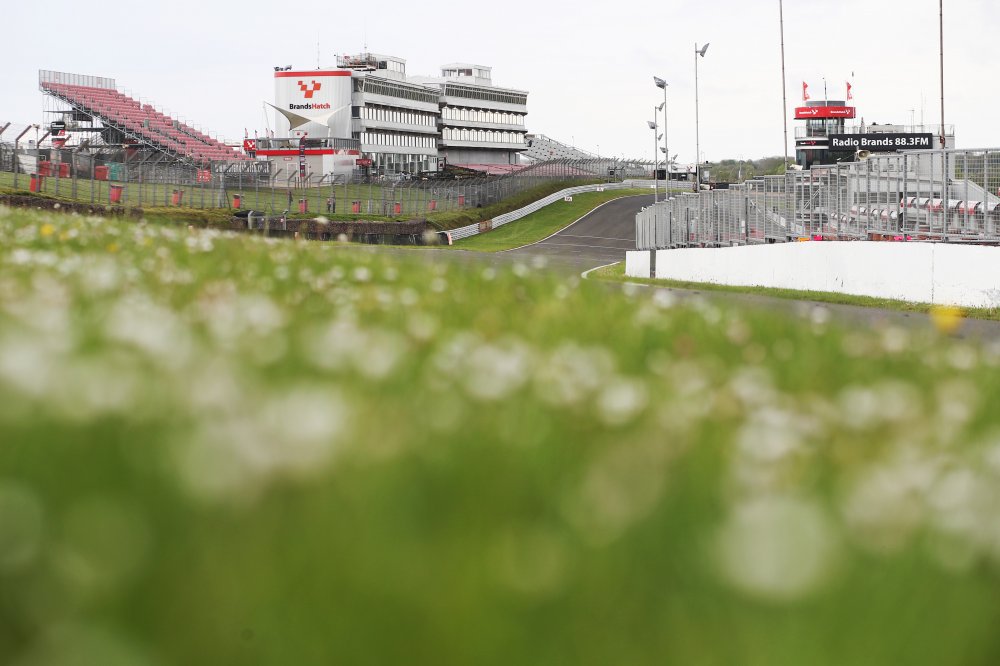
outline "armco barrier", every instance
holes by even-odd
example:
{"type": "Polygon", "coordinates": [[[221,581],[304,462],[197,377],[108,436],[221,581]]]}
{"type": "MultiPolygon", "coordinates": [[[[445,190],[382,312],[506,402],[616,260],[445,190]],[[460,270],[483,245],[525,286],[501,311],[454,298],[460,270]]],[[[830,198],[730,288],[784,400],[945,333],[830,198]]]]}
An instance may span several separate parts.
{"type": "Polygon", "coordinates": [[[490,225],[483,225],[479,222],[455,229],[450,232],[453,240],[458,240],[476,235],[482,232],[485,226],[489,230],[520,219],[568,196],[588,192],[594,192],[604,190],[618,190],[648,187],[652,190],[654,183],[650,180],[627,180],[619,183],[597,184],[573,187],[562,190],[530,204],[518,210],[503,214],[493,218],[490,225]]]}

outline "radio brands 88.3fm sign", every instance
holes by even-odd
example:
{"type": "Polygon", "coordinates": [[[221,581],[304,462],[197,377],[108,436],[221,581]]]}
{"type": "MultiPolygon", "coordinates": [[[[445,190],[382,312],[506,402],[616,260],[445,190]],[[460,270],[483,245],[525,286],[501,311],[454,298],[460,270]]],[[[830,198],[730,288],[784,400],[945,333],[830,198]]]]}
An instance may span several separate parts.
{"type": "Polygon", "coordinates": [[[829,134],[829,149],[845,151],[894,152],[898,150],[931,150],[934,146],[934,135],[930,133],[869,133],[865,134],[829,134]]]}

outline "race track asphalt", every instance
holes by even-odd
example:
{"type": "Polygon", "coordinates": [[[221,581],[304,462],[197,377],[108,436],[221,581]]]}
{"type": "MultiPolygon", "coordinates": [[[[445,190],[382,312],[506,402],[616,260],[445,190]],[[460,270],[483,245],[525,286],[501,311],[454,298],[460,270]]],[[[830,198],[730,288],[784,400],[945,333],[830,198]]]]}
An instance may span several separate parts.
{"type": "Polygon", "coordinates": [[[652,194],[615,199],[599,207],[556,234],[543,241],[502,253],[513,258],[529,259],[536,257],[545,257],[550,264],[576,269],[581,272],[599,266],[624,261],[626,251],[635,249],[635,215],[644,207],[651,205],[654,199],[652,194]]]}

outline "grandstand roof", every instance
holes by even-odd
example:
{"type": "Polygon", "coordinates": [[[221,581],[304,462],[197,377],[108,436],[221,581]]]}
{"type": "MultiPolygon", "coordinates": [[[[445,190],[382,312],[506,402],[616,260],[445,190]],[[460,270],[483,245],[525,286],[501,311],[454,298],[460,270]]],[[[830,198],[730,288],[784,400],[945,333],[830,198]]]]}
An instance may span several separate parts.
{"type": "Polygon", "coordinates": [[[491,175],[498,175],[514,173],[527,168],[527,165],[521,164],[453,164],[452,166],[458,167],[491,175]]]}
{"type": "Polygon", "coordinates": [[[572,160],[591,159],[597,156],[588,152],[566,144],[541,134],[529,134],[525,137],[529,147],[521,154],[530,160],[542,161],[556,159],[568,159],[572,160]]]}

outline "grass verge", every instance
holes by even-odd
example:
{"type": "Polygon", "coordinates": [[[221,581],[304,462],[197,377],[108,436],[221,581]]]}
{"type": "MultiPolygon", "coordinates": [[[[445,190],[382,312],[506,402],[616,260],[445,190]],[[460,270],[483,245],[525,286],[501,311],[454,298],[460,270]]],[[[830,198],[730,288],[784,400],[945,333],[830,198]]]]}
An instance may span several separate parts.
{"type": "Polygon", "coordinates": [[[450,230],[492,218],[521,208],[558,191],[572,187],[583,185],[600,183],[600,180],[585,180],[575,179],[547,182],[486,206],[465,208],[457,210],[436,212],[427,215],[428,221],[440,230],[450,230]]]}
{"type": "MultiPolygon", "coordinates": [[[[625,276],[625,266],[623,261],[591,272],[588,277],[612,281],[645,284],[678,289],[752,294],[794,300],[819,302],[877,308],[907,312],[930,313],[941,310],[942,306],[891,299],[827,292],[773,288],[754,286],[732,286],[707,283],[661,279],[633,278],[625,276]]],[[[950,309],[958,316],[972,319],[991,320],[1000,320],[1000,308],[990,308],[954,307],[950,309]]]]}
{"type": "Polygon", "coordinates": [[[452,248],[485,252],[496,252],[514,248],[539,241],[564,228],[600,205],[617,198],[650,194],[649,189],[631,189],[629,190],[607,190],[603,192],[591,192],[574,195],[571,202],[557,201],[523,218],[487,232],[458,241],[452,248]]]}
{"type": "Polygon", "coordinates": [[[1000,392],[1000,349],[920,330],[842,330],[831,323],[706,302],[676,303],[666,291],[622,290],[515,266],[506,268],[366,251],[330,243],[300,243],[172,226],[0,209],[0,662],[12,664],[477,664],[704,664],[793,665],[998,663],[1000,608],[1000,415],[992,399],[1000,392]]]}

